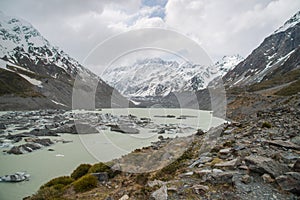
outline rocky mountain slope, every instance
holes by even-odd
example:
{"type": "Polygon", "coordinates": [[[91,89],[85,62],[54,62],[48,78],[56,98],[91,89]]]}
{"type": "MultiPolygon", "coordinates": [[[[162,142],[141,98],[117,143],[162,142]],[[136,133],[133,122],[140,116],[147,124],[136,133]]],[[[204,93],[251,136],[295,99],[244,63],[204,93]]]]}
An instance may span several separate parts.
{"type": "MultiPolygon", "coordinates": [[[[123,103],[128,104],[125,99],[115,90],[90,71],[82,66],[82,65],[59,48],[52,45],[29,23],[21,19],[7,16],[0,12],[0,83],[1,81],[0,92],[1,110],[14,109],[31,109],[54,108],[62,108],[67,109],[72,106],[72,96],[73,86],[76,78],[84,95],[91,95],[90,92],[94,90],[86,80],[93,80],[92,82],[98,84],[95,98],[96,107],[111,107],[112,103],[111,97],[113,92],[113,104],[118,105],[123,103]]],[[[85,107],[84,103],[78,100],[78,107],[85,107]]]]}
{"type": "Polygon", "coordinates": [[[294,70],[299,69],[299,63],[300,59],[299,55],[300,35],[300,11],[293,16],[281,27],[263,41],[261,45],[252,52],[245,60],[240,63],[224,77],[224,81],[228,87],[241,86],[251,85],[257,83],[266,81],[271,79],[277,76],[281,76],[288,72],[294,70]]]}
{"type": "Polygon", "coordinates": [[[206,88],[210,81],[219,76],[223,76],[231,69],[244,59],[240,56],[237,55],[233,56],[225,56],[213,66],[206,67],[190,63],[189,62],[179,63],[175,61],[166,61],[159,58],[151,58],[140,60],[129,66],[123,66],[106,69],[106,70],[103,74],[103,79],[109,83],[109,84],[117,89],[124,95],[130,97],[149,97],[166,96],[172,92],[195,91],[206,88]]]}

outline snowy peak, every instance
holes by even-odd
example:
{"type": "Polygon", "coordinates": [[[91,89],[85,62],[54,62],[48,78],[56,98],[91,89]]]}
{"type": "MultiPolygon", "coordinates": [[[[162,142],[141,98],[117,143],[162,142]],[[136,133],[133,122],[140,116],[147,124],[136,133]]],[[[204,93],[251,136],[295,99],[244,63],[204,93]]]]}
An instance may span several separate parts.
{"type": "Polygon", "coordinates": [[[221,72],[222,77],[229,71],[234,67],[240,63],[240,62],[244,60],[244,58],[238,54],[236,55],[228,56],[224,56],[220,61],[216,62],[215,67],[216,65],[217,69],[221,72]]]}
{"type": "Polygon", "coordinates": [[[227,72],[238,64],[243,58],[238,55],[236,56],[225,56],[222,60],[211,66],[203,66],[187,62],[178,63],[177,61],[167,61],[160,58],[148,58],[136,61],[134,64],[126,66],[118,66],[111,68],[105,70],[102,76],[102,78],[112,86],[119,90],[124,95],[130,97],[164,96],[168,95],[171,92],[195,91],[206,88],[212,80],[219,76],[224,76],[227,72]]]}
{"type": "Polygon", "coordinates": [[[292,27],[293,27],[300,22],[300,11],[299,11],[287,21],[285,22],[283,26],[282,26],[273,33],[276,33],[283,32],[292,27]]]}
{"type": "MultiPolygon", "coordinates": [[[[58,48],[53,46],[40,34],[38,30],[34,28],[31,24],[24,20],[18,18],[7,16],[0,12],[0,58],[5,60],[13,64],[19,65],[26,69],[41,73],[41,70],[36,69],[29,69],[34,67],[31,65],[42,66],[52,66],[60,68],[72,77],[74,77],[80,72],[84,72],[93,75],[90,71],[81,66],[78,62],[63,51],[58,48]]],[[[58,72],[55,69],[55,73],[46,75],[54,75],[58,72]]]]}

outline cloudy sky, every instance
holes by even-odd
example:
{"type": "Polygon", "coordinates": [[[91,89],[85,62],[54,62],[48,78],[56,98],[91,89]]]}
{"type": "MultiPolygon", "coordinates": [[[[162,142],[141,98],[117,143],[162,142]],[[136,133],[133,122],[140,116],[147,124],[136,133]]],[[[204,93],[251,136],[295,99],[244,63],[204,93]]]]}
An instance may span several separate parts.
{"type": "Polygon", "coordinates": [[[45,37],[53,44],[62,48],[73,57],[82,62],[87,55],[97,44],[114,35],[130,30],[148,27],[158,27],[175,31],[184,35],[199,43],[212,59],[216,60],[225,55],[239,54],[245,57],[256,47],[261,43],[263,39],[274,31],[296,12],[300,10],[300,0],[128,0],[124,1],[116,0],[54,0],[50,1],[46,0],[0,0],[0,8],[5,14],[20,17],[28,21],[36,27],[41,33],[45,37]]]}

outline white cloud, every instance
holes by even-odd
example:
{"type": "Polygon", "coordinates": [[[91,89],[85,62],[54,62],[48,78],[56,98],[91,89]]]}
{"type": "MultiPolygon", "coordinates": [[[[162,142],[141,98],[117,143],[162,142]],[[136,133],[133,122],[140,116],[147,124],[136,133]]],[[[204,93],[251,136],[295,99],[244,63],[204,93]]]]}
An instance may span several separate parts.
{"type": "MultiPolygon", "coordinates": [[[[239,53],[244,56],[248,55],[267,36],[280,26],[291,16],[300,9],[300,0],[230,0],[169,0],[164,8],[160,7],[165,5],[166,0],[158,0],[154,1],[140,0],[123,1],[115,0],[91,0],[87,1],[71,0],[62,1],[56,0],[50,2],[45,0],[29,0],[25,1],[19,0],[1,0],[0,5],[3,12],[10,15],[14,15],[26,19],[31,23],[52,43],[60,47],[72,56],[81,61],[96,44],[116,34],[129,30],[148,27],[160,27],[175,30],[188,36],[202,45],[212,58],[216,59],[227,54],[234,54],[239,53]]],[[[157,40],[152,43],[159,42],[165,42],[162,40],[157,40]]]]}
{"type": "Polygon", "coordinates": [[[200,42],[213,58],[217,58],[227,54],[234,54],[239,53],[244,56],[248,55],[251,51],[261,43],[264,38],[270,34],[296,12],[300,9],[300,1],[296,0],[247,0],[234,0],[230,1],[226,0],[216,0],[212,1],[206,0],[169,0],[166,6],[166,16],[165,20],[168,25],[185,34],[192,35],[200,42]]]}

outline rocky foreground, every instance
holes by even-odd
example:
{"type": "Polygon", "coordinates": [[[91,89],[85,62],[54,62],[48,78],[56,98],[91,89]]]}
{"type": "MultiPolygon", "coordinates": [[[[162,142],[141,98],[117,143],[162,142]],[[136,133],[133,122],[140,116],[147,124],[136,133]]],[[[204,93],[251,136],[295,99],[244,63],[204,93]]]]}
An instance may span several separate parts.
{"type": "Polygon", "coordinates": [[[79,181],[89,175],[89,169],[80,178],[73,180],[71,175],[72,180],[58,189],[53,183],[50,187],[43,187],[29,199],[46,199],[54,197],[69,199],[104,199],[108,200],[117,199],[121,200],[132,199],[154,199],[158,200],[171,199],[263,199],[300,199],[300,136],[299,132],[300,118],[300,94],[285,98],[279,98],[275,105],[270,104],[265,108],[247,115],[239,108],[234,111],[237,120],[210,130],[206,134],[199,129],[195,135],[184,138],[166,139],[162,137],[160,142],[155,143],[151,146],[136,151],[110,163],[108,167],[110,171],[100,169],[96,171],[102,175],[102,179],[97,178],[97,184],[90,188],[86,188],[81,192],[77,187],[79,181]],[[151,163],[161,163],[157,170],[151,172],[151,163]],[[144,173],[129,173],[138,169],[144,173]],[[182,151],[178,146],[184,147],[182,151]],[[163,162],[156,162],[158,160],[163,162]]]}

